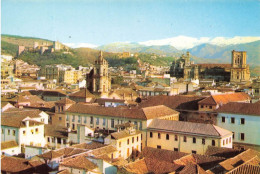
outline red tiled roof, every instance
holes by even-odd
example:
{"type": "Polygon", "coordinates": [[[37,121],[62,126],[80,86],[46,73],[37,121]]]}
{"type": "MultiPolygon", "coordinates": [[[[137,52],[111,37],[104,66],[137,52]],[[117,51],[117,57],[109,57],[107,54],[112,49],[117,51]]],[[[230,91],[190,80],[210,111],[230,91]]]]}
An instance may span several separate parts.
{"type": "Polygon", "coordinates": [[[93,163],[86,158],[85,156],[81,155],[79,156],[73,157],[67,160],[64,160],[64,162],[60,163],[60,166],[64,166],[72,168],[81,169],[83,169],[87,171],[90,171],[97,168],[98,166],[93,163]]]}
{"type": "Polygon", "coordinates": [[[231,113],[236,114],[253,115],[260,116],[260,103],[230,103],[226,104],[217,109],[216,111],[220,113],[231,113]]]}
{"type": "Polygon", "coordinates": [[[169,115],[178,114],[178,112],[171,109],[167,107],[162,105],[158,106],[149,107],[138,109],[140,108],[123,108],[109,107],[95,106],[80,104],[73,104],[67,111],[67,112],[76,113],[81,113],[99,115],[103,115],[115,117],[121,117],[137,119],[143,119],[143,120],[156,118],[169,115]]]}
{"type": "Polygon", "coordinates": [[[86,98],[86,91],[87,93],[87,97],[90,98],[95,98],[95,96],[86,89],[80,89],[82,90],[73,93],[68,96],[70,97],[85,98],[86,98]]]}
{"type": "Polygon", "coordinates": [[[75,104],[76,102],[67,98],[63,98],[65,99],[62,99],[58,101],[55,102],[55,104],[75,104]]]}
{"type": "Polygon", "coordinates": [[[1,158],[1,171],[3,171],[13,173],[23,172],[27,171],[31,171],[33,173],[35,167],[43,165],[44,163],[39,161],[35,162],[34,161],[30,161],[26,159],[14,157],[10,157],[4,156],[5,157],[1,158]]]}
{"type": "Polygon", "coordinates": [[[246,102],[250,101],[251,97],[247,94],[242,92],[238,93],[226,94],[217,95],[213,95],[207,98],[202,100],[199,102],[197,103],[201,104],[212,105],[217,105],[226,104],[230,102],[246,102]]]}

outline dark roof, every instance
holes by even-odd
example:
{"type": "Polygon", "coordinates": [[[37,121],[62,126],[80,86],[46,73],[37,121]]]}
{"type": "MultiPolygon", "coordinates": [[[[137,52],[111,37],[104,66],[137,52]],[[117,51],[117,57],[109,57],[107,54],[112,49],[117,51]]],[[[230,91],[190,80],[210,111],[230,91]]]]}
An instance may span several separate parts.
{"type": "Polygon", "coordinates": [[[219,127],[212,124],[198,123],[189,122],[179,121],[168,120],[158,119],[154,119],[150,124],[148,127],[148,129],[153,130],[165,131],[169,131],[181,133],[186,134],[191,134],[204,135],[220,137],[225,136],[230,134],[231,136],[232,132],[229,131],[219,127]]]}
{"type": "Polygon", "coordinates": [[[158,106],[149,107],[143,108],[124,108],[110,107],[94,106],[82,104],[73,104],[67,111],[67,112],[76,113],[81,113],[99,115],[103,115],[115,117],[122,117],[136,119],[143,119],[143,120],[156,118],[175,114],[179,114],[178,112],[167,107],[162,105],[158,106]]]}
{"type": "Polygon", "coordinates": [[[206,97],[202,97],[192,96],[193,97],[187,96],[178,95],[176,96],[169,96],[159,95],[161,96],[156,96],[148,97],[147,100],[142,100],[142,101],[139,105],[140,107],[144,107],[160,105],[164,105],[168,107],[173,109],[188,110],[198,110],[198,102],[205,98],[206,97]]]}
{"type": "MultiPolygon", "coordinates": [[[[26,118],[25,117],[17,116],[13,116],[11,120],[10,117],[2,116],[1,121],[1,125],[3,126],[14,127],[18,128],[22,127],[26,127],[26,121],[22,121],[26,118]]],[[[44,123],[33,120],[28,120],[29,122],[29,126],[43,125],[44,123]]]]}
{"type": "Polygon", "coordinates": [[[251,115],[255,115],[260,116],[260,103],[229,103],[222,106],[218,109],[216,111],[220,113],[229,113],[238,114],[251,115]]]}
{"type": "Polygon", "coordinates": [[[240,152],[240,151],[235,149],[223,147],[209,146],[208,145],[207,151],[206,149],[205,155],[212,156],[216,156],[220,157],[229,158],[233,157],[239,154],[240,152]]]}
{"type": "Polygon", "coordinates": [[[189,163],[178,173],[181,174],[206,174],[208,173],[197,164],[189,163]]]}
{"type": "Polygon", "coordinates": [[[67,127],[59,126],[45,124],[44,127],[44,134],[45,136],[49,136],[63,138],[68,138],[68,131],[67,127]]]}

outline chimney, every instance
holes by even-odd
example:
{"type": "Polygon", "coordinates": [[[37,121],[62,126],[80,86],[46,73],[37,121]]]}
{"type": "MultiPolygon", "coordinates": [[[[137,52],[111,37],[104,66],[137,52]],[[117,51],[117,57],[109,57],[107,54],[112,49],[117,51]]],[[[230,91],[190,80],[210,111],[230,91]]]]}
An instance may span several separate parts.
{"type": "Polygon", "coordinates": [[[26,127],[29,127],[29,120],[25,120],[25,123],[26,127]]]}

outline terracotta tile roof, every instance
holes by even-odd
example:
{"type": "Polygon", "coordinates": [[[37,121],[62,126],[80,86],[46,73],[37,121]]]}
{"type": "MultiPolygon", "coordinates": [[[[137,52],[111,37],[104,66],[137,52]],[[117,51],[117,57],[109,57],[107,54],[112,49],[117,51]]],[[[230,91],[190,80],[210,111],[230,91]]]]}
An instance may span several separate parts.
{"type": "Polygon", "coordinates": [[[67,112],[74,113],[81,113],[99,115],[104,115],[114,117],[120,117],[138,119],[143,119],[143,120],[156,118],[169,115],[178,114],[178,112],[171,109],[167,107],[162,105],[158,106],[142,108],[126,108],[120,107],[122,108],[113,107],[109,107],[95,106],[80,104],[73,104],[67,111],[67,112]]]}
{"type": "Polygon", "coordinates": [[[158,149],[149,147],[145,147],[141,153],[140,157],[149,158],[154,158],[160,161],[162,161],[171,162],[171,163],[175,160],[187,155],[187,153],[171,151],[171,150],[158,149]]]}
{"type": "Polygon", "coordinates": [[[119,89],[116,89],[108,94],[111,95],[114,93],[122,97],[125,95],[125,97],[128,97],[132,95],[135,97],[139,96],[138,95],[133,89],[129,88],[123,88],[119,89]]]}
{"type": "Polygon", "coordinates": [[[194,154],[190,154],[174,161],[175,164],[181,165],[185,166],[191,163],[196,165],[200,165],[204,170],[206,170],[216,165],[216,163],[218,163],[225,160],[225,158],[221,157],[210,156],[204,155],[194,154]]]}
{"type": "Polygon", "coordinates": [[[252,99],[251,98],[248,94],[241,92],[238,93],[226,94],[217,95],[213,95],[205,99],[200,101],[201,102],[197,102],[200,104],[217,105],[228,104],[226,103],[233,102],[248,102],[252,99]]]}
{"type": "Polygon", "coordinates": [[[231,113],[236,114],[253,115],[260,116],[260,103],[230,103],[226,104],[217,109],[216,111],[220,113],[231,113]]]}
{"type": "Polygon", "coordinates": [[[60,166],[71,167],[69,168],[83,169],[87,171],[90,171],[97,168],[98,166],[93,163],[86,158],[86,157],[82,155],[78,155],[80,156],[73,157],[67,160],[64,160],[64,162],[60,163],[60,166]]]}
{"type": "MultiPolygon", "coordinates": [[[[1,121],[1,125],[3,126],[14,127],[18,128],[22,127],[26,127],[25,121],[22,121],[27,117],[19,116],[15,116],[11,117],[7,116],[2,116],[1,121]],[[13,119],[10,119],[11,118],[13,119]]],[[[29,120],[29,126],[41,125],[45,124],[44,123],[33,120],[29,120]]]]}
{"type": "Polygon", "coordinates": [[[255,157],[243,164],[228,172],[226,173],[229,174],[239,174],[243,173],[248,174],[259,174],[260,172],[260,158],[257,156],[255,156],[255,157]]]}
{"type": "Polygon", "coordinates": [[[124,166],[123,169],[124,169],[128,172],[136,174],[151,173],[158,174],[162,174],[166,173],[173,172],[180,168],[182,166],[171,163],[172,162],[161,161],[155,158],[146,158],[145,156],[145,158],[132,163],[130,163],[124,166]]]}
{"type": "Polygon", "coordinates": [[[65,99],[62,99],[58,101],[55,102],[55,104],[75,104],[76,102],[67,98],[63,98],[65,99]]]}
{"type": "Polygon", "coordinates": [[[235,149],[222,147],[210,146],[208,146],[207,151],[206,149],[205,155],[212,156],[216,156],[220,157],[229,158],[233,157],[239,154],[240,152],[240,151],[235,149]]]}
{"type": "Polygon", "coordinates": [[[52,159],[64,157],[63,158],[69,157],[73,155],[82,153],[87,152],[87,150],[74,148],[69,147],[65,147],[67,148],[64,148],[56,150],[52,150],[41,155],[38,156],[41,158],[48,159],[52,160],[52,159]]]}
{"type": "Polygon", "coordinates": [[[79,91],[75,92],[71,94],[69,94],[69,97],[86,98],[86,91],[87,93],[87,97],[90,98],[95,98],[95,96],[86,89],[82,89],[79,91]]]}
{"type": "Polygon", "coordinates": [[[111,133],[111,137],[117,140],[120,139],[136,135],[141,134],[141,131],[137,131],[136,129],[135,133],[130,133],[129,130],[123,130],[123,131],[111,133]]]}
{"type": "Polygon", "coordinates": [[[107,145],[105,145],[101,143],[92,141],[91,143],[84,143],[72,145],[71,147],[76,148],[84,149],[87,150],[91,150],[106,146],[107,145]]]}
{"type": "Polygon", "coordinates": [[[90,153],[91,153],[91,154],[98,157],[99,156],[110,154],[117,151],[117,150],[114,146],[110,145],[102,147],[92,150],[90,153]]]}
{"type": "Polygon", "coordinates": [[[193,163],[189,163],[178,173],[181,174],[207,174],[207,172],[202,168],[198,165],[193,163]]]}
{"type": "Polygon", "coordinates": [[[199,123],[187,122],[181,121],[177,121],[158,119],[154,119],[150,124],[148,127],[148,129],[153,130],[164,131],[162,130],[176,132],[186,134],[192,134],[212,136],[216,137],[220,137],[233,134],[232,133],[232,132],[219,127],[212,124],[199,123]]]}
{"type": "Polygon", "coordinates": [[[3,150],[11,148],[18,147],[18,145],[16,141],[14,140],[9,141],[1,142],[1,150],[3,150]]]}
{"type": "Polygon", "coordinates": [[[50,125],[46,124],[45,126],[44,124],[44,134],[45,136],[49,136],[63,138],[68,138],[68,131],[67,127],[60,126],[50,125]]]}
{"type": "Polygon", "coordinates": [[[164,105],[168,107],[173,109],[188,110],[198,110],[198,102],[205,98],[206,97],[202,97],[192,96],[193,97],[187,96],[178,95],[176,96],[169,96],[159,95],[161,96],[156,96],[148,97],[147,100],[142,100],[142,101],[139,105],[139,107],[144,107],[160,105],[164,105]]]}
{"type": "Polygon", "coordinates": [[[19,96],[18,99],[18,103],[28,102],[33,103],[44,103],[45,101],[41,99],[41,98],[36,95],[26,95],[24,96],[19,96]]]}
{"type": "MultiPolygon", "coordinates": [[[[29,172],[29,171],[33,173],[36,170],[33,168],[38,167],[44,165],[44,163],[39,161],[34,161],[21,158],[14,157],[10,157],[4,156],[5,157],[1,158],[1,169],[2,173],[3,171],[12,173],[25,172],[25,171],[29,172]]],[[[47,171],[46,173],[48,173],[47,171]]]]}
{"type": "Polygon", "coordinates": [[[245,163],[255,157],[260,157],[260,152],[250,149],[247,150],[232,158],[230,158],[224,161],[219,163],[219,164],[214,167],[210,169],[209,168],[209,172],[218,173],[225,172],[225,173],[232,170],[241,165],[245,163]]]}
{"type": "Polygon", "coordinates": [[[24,109],[15,108],[11,108],[5,111],[0,115],[5,116],[19,116],[24,117],[24,118],[28,116],[32,118],[37,118],[41,117],[38,115],[42,113],[42,112],[44,112],[37,109],[30,109],[22,108],[24,109]]]}

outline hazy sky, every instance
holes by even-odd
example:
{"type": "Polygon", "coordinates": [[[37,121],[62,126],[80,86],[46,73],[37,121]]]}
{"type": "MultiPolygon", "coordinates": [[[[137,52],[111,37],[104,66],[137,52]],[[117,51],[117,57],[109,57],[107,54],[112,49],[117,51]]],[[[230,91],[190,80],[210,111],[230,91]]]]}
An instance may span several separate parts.
{"type": "Polygon", "coordinates": [[[192,0],[188,1],[182,0],[120,0],[25,0],[2,0],[1,5],[1,29],[2,34],[8,34],[37,37],[69,43],[77,43],[84,42],[98,45],[121,41],[127,41],[136,42],[159,39],[163,39],[183,35],[193,37],[214,37],[221,36],[225,37],[242,36],[259,36],[260,26],[260,0],[253,1],[245,0],[217,0],[213,1],[205,0],[192,0]]]}

